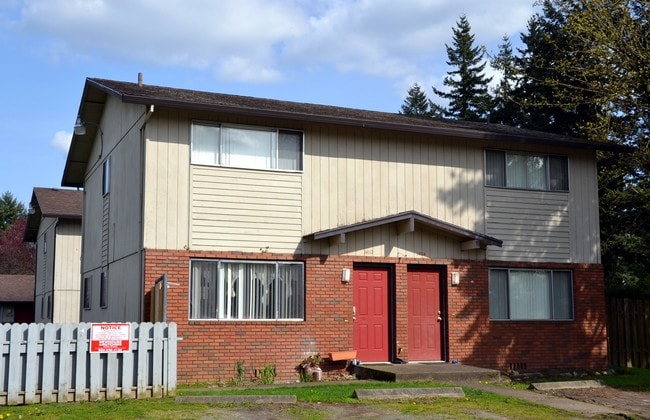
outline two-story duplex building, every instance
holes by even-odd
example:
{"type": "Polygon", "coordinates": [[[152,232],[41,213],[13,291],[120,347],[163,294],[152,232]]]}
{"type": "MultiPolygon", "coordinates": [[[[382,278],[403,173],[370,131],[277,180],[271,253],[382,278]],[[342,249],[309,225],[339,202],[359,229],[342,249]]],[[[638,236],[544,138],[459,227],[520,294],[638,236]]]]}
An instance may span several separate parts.
{"type": "Polygon", "coordinates": [[[40,323],[70,323],[79,322],[80,312],[80,290],[81,278],[80,269],[82,234],[82,221],[83,191],[35,187],[33,191],[23,241],[34,243],[36,247],[36,257],[35,278],[33,294],[35,302],[33,320],[40,323]]]}
{"type": "Polygon", "coordinates": [[[177,322],[180,336],[178,373],[180,382],[232,379],[236,360],[256,368],[275,363],[280,379],[297,378],[295,368],[306,355],[355,349],[361,362],[420,361],[452,361],[499,369],[594,369],[607,367],[603,272],[600,263],[596,151],[622,151],[618,146],[489,124],[418,119],[395,114],[203,92],[99,79],[86,79],[62,185],[84,188],[82,282],[82,321],[135,321],[148,320],[152,286],[161,275],[167,274],[167,320],[177,322]]]}

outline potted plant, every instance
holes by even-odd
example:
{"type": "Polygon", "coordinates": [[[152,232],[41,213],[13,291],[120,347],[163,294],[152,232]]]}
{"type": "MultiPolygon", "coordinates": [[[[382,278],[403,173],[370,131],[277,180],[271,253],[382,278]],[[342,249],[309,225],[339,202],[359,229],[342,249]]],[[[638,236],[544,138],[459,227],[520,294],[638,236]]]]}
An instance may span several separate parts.
{"type": "Polygon", "coordinates": [[[322,370],[320,366],[322,359],[320,353],[316,353],[307,357],[302,361],[300,365],[301,372],[301,379],[307,381],[311,381],[313,380],[318,381],[322,379],[322,370]]]}

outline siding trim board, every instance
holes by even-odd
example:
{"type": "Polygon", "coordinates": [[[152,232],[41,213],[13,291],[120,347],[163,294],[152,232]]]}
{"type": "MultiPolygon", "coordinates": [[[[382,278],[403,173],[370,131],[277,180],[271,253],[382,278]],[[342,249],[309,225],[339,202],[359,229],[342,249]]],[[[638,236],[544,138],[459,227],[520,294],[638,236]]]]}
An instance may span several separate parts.
{"type": "Polygon", "coordinates": [[[398,235],[403,233],[414,232],[417,226],[426,229],[437,230],[462,239],[461,250],[484,249],[489,245],[502,247],[503,241],[491,236],[485,235],[411,210],[393,215],[382,217],[337,228],[316,232],[306,236],[315,240],[328,239],[331,245],[341,244],[346,242],[346,234],[389,224],[396,223],[396,232],[398,235]]]}

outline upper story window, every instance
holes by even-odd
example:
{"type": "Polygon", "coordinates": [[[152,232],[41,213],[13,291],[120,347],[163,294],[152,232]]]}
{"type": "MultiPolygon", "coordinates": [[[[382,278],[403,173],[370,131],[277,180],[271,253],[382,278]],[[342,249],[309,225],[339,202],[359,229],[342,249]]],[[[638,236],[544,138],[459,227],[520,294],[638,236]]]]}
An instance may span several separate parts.
{"type": "Polygon", "coordinates": [[[191,164],[197,164],[246,168],[297,171],[303,170],[303,133],[299,131],[294,131],[255,127],[248,127],[198,122],[192,122],[191,152],[191,164]]]}
{"type": "Polygon", "coordinates": [[[490,150],[485,151],[485,182],[487,186],[523,189],[554,191],[569,191],[568,168],[568,160],[566,156],[561,156],[490,150]]]}

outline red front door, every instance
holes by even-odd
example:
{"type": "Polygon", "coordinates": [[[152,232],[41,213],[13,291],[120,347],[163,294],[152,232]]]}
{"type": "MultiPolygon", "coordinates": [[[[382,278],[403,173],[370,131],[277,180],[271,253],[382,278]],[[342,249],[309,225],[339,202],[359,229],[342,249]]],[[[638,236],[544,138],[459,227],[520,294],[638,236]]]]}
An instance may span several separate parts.
{"type": "Polygon", "coordinates": [[[353,302],[354,308],[353,345],[357,353],[357,358],[363,362],[383,362],[388,361],[389,346],[388,303],[388,270],[379,268],[363,268],[354,270],[353,283],[353,302]]]}
{"type": "Polygon", "coordinates": [[[442,316],[440,302],[440,270],[428,270],[426,271],[409,271],[407,276],[408,290],[408,326],[409,360],[416,361],[440,361],[442,356],[441,346],[442,316]]]}

